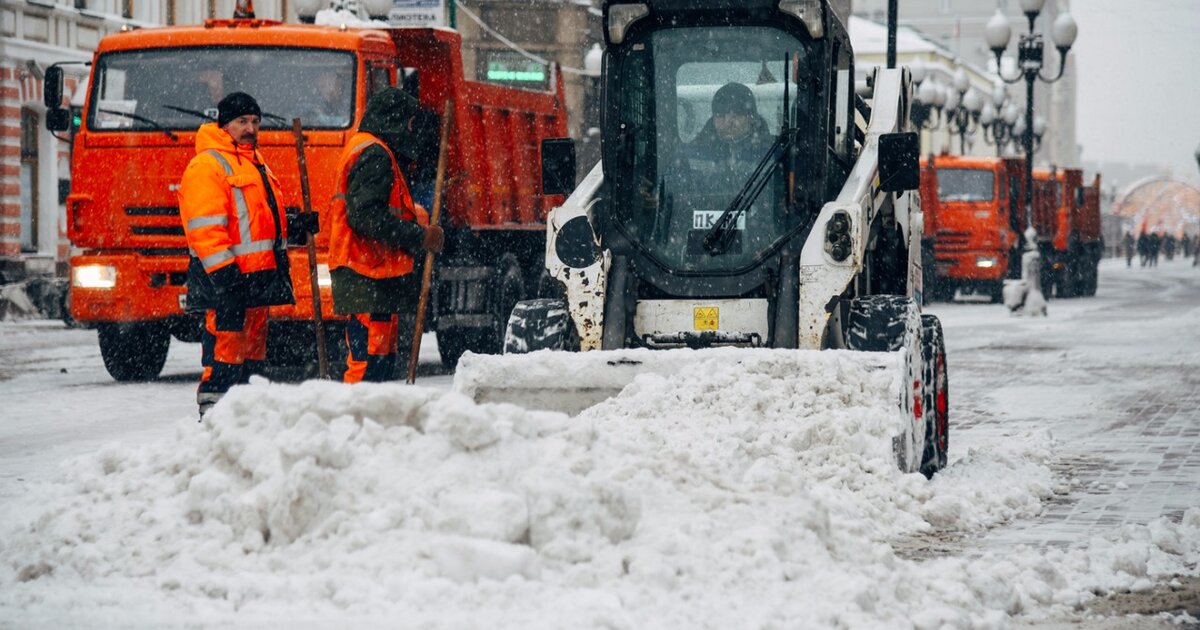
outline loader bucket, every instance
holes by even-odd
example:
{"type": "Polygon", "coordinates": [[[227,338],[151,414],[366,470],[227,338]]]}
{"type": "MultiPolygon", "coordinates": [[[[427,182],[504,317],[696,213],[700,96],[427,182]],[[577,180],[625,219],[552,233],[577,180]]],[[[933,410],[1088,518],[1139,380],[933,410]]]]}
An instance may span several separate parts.
{"type": "MultiPolygon", "coordinates": [[[[529,409],[556,411],[572,415],[619,397],[628,390],[662,389],[665,398],[685,388],[672,386],[670,381],[705,386],[720,395],[750,398],[759,396],[759,392],[746,392],[747,383],[757,383],[757,389],[785,385],[805,400],[810,390],[830,390],[829,379],[848,386],[875,404],[894,410],[900,397],[900,352],[868,352],[718,348],[699,350],[684,349],[666,350],[636,349],[582,352],[539,351],[527,354],[491,355],[464,355],[455,374],[454,389],[480,403],[493,402],[509,403],[529,409]]],[[[693,404],[694,400],[663,401],[675,410],[693,404]]]]}

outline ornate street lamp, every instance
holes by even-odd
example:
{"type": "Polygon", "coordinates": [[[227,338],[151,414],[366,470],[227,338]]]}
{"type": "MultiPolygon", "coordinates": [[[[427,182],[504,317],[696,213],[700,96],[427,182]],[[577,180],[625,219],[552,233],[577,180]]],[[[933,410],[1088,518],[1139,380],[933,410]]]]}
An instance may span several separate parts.
{"type": "MultiPolygon", "coordinates": [[[[1024,120],[1032,120],[1034,124],[1025,124],[1021,134],[1026,154],[1025,195],[1027,234],[1036,241],[1036,232],[1033,226],[1032,207],[1032,178],[1035,129],[1038,125],[1033,113],[1034,84],[1037,79],[1049,84],[1061,78],[1064,71],[1068,53],[1076,38],[1078,29],[1074,19],[1067,13],[1060,14],[1052,26],[1052,38],[1060,56],[1059,70],[1055,76],[1047,77],[1040,75],[1043,64],[1043,44],[1041,34],[1034,32],[1035,21],[1045,4],[1045,0],[1021,0],[1020,5],[1028,21],[1028,33],[1020,35],[1018,46],[1019,73],[1011,78],[1003,75],[1002,56],[1011,37],[1011,28],[1008,20],[999,9],[985,27],[985,39],[995,55],[997,63],[997,75],[1006,83],[1015,83],[1024,78],[1026,85],[1026,111],[1024,120]]],[[[1034,288],[1040,292],[1040,280],[1036,277],[1025,279],[1034,288]]]]}
{"type": "Polygon", "coordinates": [[[911,111],[912,122],[920,129],[932,130],[937,128],[940,122],[942,107],[945,101],[945,97],[938,82],[931,75],[929,68],[918,58],[908,65],[911,78],[916,86],[914,106],[911,111]]]}
{"type": "Polygon", "coordinates": [[[979,93],[971,88],[969,79],[964,69],[958,68],[953,78],[953,86],[955,93],[953,100],[954,105],[947,113],[948,125],[952,136],[956,132],[960,138],[960,154],[966,155],[965,137],[969,134],[973,135],[978,127],[983,103],[982,98],[979,93]]]}

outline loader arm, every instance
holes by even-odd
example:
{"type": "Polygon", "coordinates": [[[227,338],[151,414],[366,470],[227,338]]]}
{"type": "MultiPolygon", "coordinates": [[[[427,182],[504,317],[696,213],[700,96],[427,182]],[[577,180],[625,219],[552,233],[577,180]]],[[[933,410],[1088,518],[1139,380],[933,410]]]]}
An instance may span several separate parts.
{"type": "Polygon", "coordinates": [[[827,332],[839,300],[853,291],[855,282],[860,278],[866,263],[872,224],[887,211],[891,211],[904,239],[908,242],[909,257],[907,278],[908,296],[920,299],[919,241],[923,230],[919,204],[916,195],[884,192],[880,187],[879,166],[879,148],[881,135],[907,131],[909,80],[906,70],[877,69],[873,80],[874,96],[864,142],[855,164],[837,197],[823,206],[805,243],[800,257],[799,348],[816,349],[842,346],[840,340],[828,338],[827,332]],[[844,259],[838,260],[832,255],[829,239],[830,222],[836,217],[848,219],[849,253],[844,259]]]}

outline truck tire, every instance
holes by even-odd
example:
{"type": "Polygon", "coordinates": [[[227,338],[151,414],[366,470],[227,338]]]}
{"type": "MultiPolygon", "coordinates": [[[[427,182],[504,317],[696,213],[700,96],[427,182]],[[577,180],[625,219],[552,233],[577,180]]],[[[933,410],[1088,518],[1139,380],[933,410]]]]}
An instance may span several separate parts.
{"type": "Polygon", "coordinates": [[[533,300],[521,301],[516,304],[508,321],[504,347],[504,354],[520,354],[543,350],[573,350],[578,346],[566,301],[547,297],[533,300]]]}
{"type": "Polygon", "coordinates": [[[103,362],[108,373],[116,380],[121,382],[144,381],[156,378],[160,373],[165,363],[170,343],[170,334],[168,328],[160,322],[138,322],[134,323],[103,323],[98,325],[99,344],[103,362]]]}
{"type": "Polygon", "coordinates": [[[1003,298],[1004,280],[998,280],[989,285],[988,289],[988,293],[991,303],[998,304],[1003,302],[1003,298]]]}
{"type": "Polygon", "coordinates": [[[925,379],[927,383],[924,410],[926,418],[926,433],[920,471],[928,478],[946,466],[948,461],[948,440],[949,434],[948,411],[949,393],[944,336],[940,321],[933,315],[921,314],[922,350],[926,364],[925,379]]]}
{"type": "Polygon", "coordinates": [[[872,295],[854,299],[851,303],[848,316],[845,336],[847,345],[852,350],[875,352],[896,351],[903,345],[908,313],[917,307],[911,298],[897,295],[872,295]]]}
{"type": "Polygon", "coordinates": [[[499,354],[503,352],[507,324],[512,310],[524,294],[524,281],[521,268],[515,256],[505,255],[499,262],[488,292],[488,303],[492,324],[486,327],[477,327],[456,326],[437,330],[439,354],[445,367],[453,369],[463,354],[468,351],[478,354],[499,354]]]}

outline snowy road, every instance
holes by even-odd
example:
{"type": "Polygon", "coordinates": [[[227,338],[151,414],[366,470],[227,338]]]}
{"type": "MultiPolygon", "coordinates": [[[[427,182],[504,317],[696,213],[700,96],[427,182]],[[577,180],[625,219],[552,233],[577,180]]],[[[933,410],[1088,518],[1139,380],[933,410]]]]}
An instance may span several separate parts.
{"type": "MultiPolygon", "coordinates": [[[[228,505],[227,490],[239,481],[209,468],[208,440],[192,429],[198,346],[174,342],[162,379],[144,384],[114,384],[103,370],[93,331],[67,329],[57,322],[0,322],[0,505],[0,531],[27,520],[52,496],[62,501],[42,522],[65,540],[87,540],[79,551],[41,543],[36,528],[21,542],[0,544],[0,581],[23,589],[0,601],[0,627],[107,627],[88,620],[95,610],[107,610],[117,626],[170,627],[174,608],[192,610],[195,627],[259,627],[314,614],[316,628],[348,611],[367,626],[386,626],[400,608],[431,627],[491,627],[469,611],[499,606],[502,627],[716,627],[735,618],[752,627],[997,627],[1054,622],[1020,617],[1042,605],[1081,614],[1088,591],[1132,592],[1133,601],[1089,608],[1111,613],[1200,612],[1196,540],[1176,540],[1193,529],[1151,526],[1160,516],[1177,525],[1200,501],[1200,271],[1180,261],[1145,270],[1105,261],[1096,298],[1051,301],[1049,318],[1012,317],[999,306],[980,303],[935,304],[930,308],[945,324],[951,385],[951,466],[924,490],[922,480],[890,481],[856,460],[823,464],[825,472],[791,486],[785,475],[797,457],[768,458],[795,440],[768,443],[770,424],[755,436],[726,435],[720,423],[661,447],[629,432],[594,443],[538,420],[501,419],[531,445],[505,438],[473,461],[460,454],[432,460],[445,444],[393,431],[355,438],[357,451],[340,452],[326,437],[352,430],[335,418],[307,438],[286,432],[263,436],[290,459],[297,450],[324,449],[317,458],[368,462],[368,480],[406,462],[435,468],[430,494],[406,498],[416,506],[364,512],[363,520],[298,528],[291,552],[273,556],[262,537],[233,536],[232,550],[204,545],[192,550],[210,558],[180,567],[180,552],[196,544],[170,514],[185,504],[208,515],[197,541],[222,536],[220,505],[228,505]],[[536,521],[532,497],[525,517],[511,518],[511,488],[587,510],[596,497],[507,477],[525,466],[584,483],[609,501],[644,495],[641,519],[604,512],[629,539],[616,548],[582,538],[544,545],[527,533],[470,533],[506,540],[515,548],[461,547],[461,520],[489,516],[495,528],[536,521]],[[117,542],[98,543],[74,493],[134,503],[111,508],[117,542]],[[141,559],[116,560],[141,527],[155,533],[161,565],[147,588],[141,559]],[[92,584],[97,573],[137,594],[89,593],[80,608],[63,611],[71,585],[92,584]],[[460,584],[462,570],[525,576],[457,590],[428,577],[431,571],[460,584]],[[760,454],[751,467],[699,442],[712,436],[746,439],[739,448],[760,454]],[[743,496],[762,522],[721,534],[738,516],[743,496]],[[478,483],[481,474],[505,492],[457,495],[446,490],[478,483]],[[1037,552],[997,562],[1019,544],[1041,549],[1055,564],[1037,567],[1037,552]],[[448,618],[420,607],[430,597],[458,603],[448,618]],[[702,602],[685,576],[690,574],[701,592],[721,584],[730,592],[702,602]],[[795,528],[807,533],[787,543],[774,540],[772,527],[795,528]],[[347,548],[326,546],[321,531],[340,527],[347,548]],[[419,520],[425,543],[375,533],[411,531],[419,520]],[[685,494],[661,494],[658,472],[680,484],[685,494]],[[307,590],[312,609],[299,611],[293,599],[295,587],[307,590]],[[175,473],[190,468],[191,489],[179,496],[175,473]],[[804,584],[814,601],[797,610],[793,591],[804,584]],[[583,617],[553,616],[555,596],[583,617]],[[709,504],[713,521],[700,520],[685,507],[709,504]],[[529,545],[535,547],[545,574],[530,568],[529,545]],[[197,455],[172,460],[171,448],[196,449],[197,455]],[[1182,559],[1163,572],[1162,549],[1182,559]],[[992,577],[977,578],[980,566],[1000,566],[992,577]],[[246,552],[262,552],[264,562],[247,565],[246,552]],[[819,524],[814,509],[838,525],[819,524]],[[1118,532],[1115,542],[1088,541],[1118,532]],[[882,576],[907,569],[916,577],[882,576]],[[1063,555],[1084,546],[1086,556],[1063,555]],[[71,459],[100,451],[99,459],[71,459]]],[[[477,424],[445,429],[458,439],[479,440],[482,413],[443,403],[443,412],[477,424]]],[[[436,374],[436,345],[430,336],[423,349],[424,386],[449,391],[452,377],[436,374]]],[[[369,483],[341,507],[350,511],[396,497],[369,483]]],[[[251,434],[223,433],[221,440],[247,452],[263,447],[251,434]]],[[[287,477],[282,485],[337,496],[339,490],[287,477]]],[[[294,393],[270,391],[243,404],[278,405],[294,393]]],[[[341,492],[357,492],[351,468],[346,469],[341,492]]],[[[1143,617],[1119,628],[1162,626],[1143,617]]],[[[390,396],[382,389],[367,396],[367,406],[390,396]]],[[[310,394],[309,410],[319,411],[322,393],[310,394]]],[[[551,518],[542,529],[565,526],[551,518]]]]}

